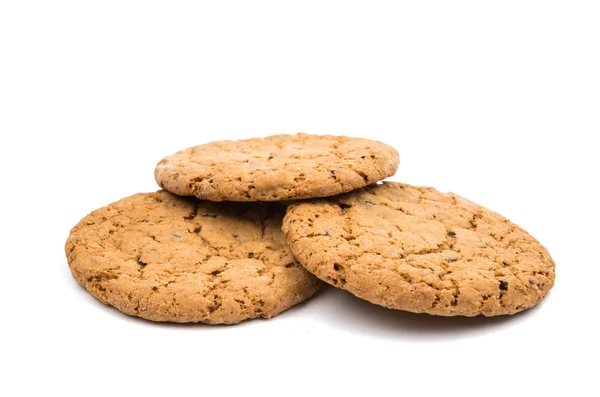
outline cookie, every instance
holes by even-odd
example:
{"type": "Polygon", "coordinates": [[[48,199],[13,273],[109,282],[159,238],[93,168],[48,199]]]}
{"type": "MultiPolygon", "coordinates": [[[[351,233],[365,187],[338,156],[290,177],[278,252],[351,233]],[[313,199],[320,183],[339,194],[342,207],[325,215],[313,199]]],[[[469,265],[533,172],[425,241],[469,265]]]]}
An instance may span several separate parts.
{"type": "Polygon", "coordinates": [[[72,230],[66,243],[65,250],[73,277],[99,300],[125,313],[156,321],[187,322],[200,322],[214,324],[234,324],[246,319],[262,317],[269,318],[303,301],[315,293],[321,282],[300,266],[291,253],[281,230],[281,221],[286,208],[277,203],[215,203],[176,196],[164,191],[154,193],[136,194],[93,212],[81,220],[72,230]]]}
{"type": "Polygon", "coordinates": [[[394,174],[398,168],[399,158],[397,151],[388,145],[372,140],[339,136],[299,134],[293,135],[276,135],[267,137],[235,141],[218,141],[186,149],[161,160],[155,170],[155,179],[161,187],[175,194],[214,201],[275,201],[329,196],[350,191],[384,179],[394,174]]]}
{"type": "Polygon", "coordinates": [[[494,212],[451,193],[441,193],[432,188],[416,187],[398,183],[382,183],[340,196],[296,203],[289,206],[283,222],[283,230],[295,256],[304,267],[321,279],[337,287],[342,288],[367,301],[390,308],[444,316],[473,316],[481,314],[488,316],[511,314],[530,308],[540,302],[552,287],[555,279],[555,264],[546,249],[523,229],[494,212]]]}

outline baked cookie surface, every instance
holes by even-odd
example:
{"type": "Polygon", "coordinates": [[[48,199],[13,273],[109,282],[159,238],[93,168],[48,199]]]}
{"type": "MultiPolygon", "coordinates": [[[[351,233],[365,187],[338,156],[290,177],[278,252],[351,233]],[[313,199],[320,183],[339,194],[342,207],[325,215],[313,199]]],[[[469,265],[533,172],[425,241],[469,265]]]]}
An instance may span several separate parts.
{"type": "Polygon", "coordinates": [[[65,250],[72,274],[77,281],[102,302],[113,306],[125,313],[156,321],[187,322],[200,322],[216,324],[232,324],[250,318],[269,318],[301,302],[315,293],[321,282],[300,266],[293,256],[281,231],[281,221],[286,207],[276,203],[257,203],[247,204],[215,203],[176,196],[165,191],[154,193],[140,193],[121,200],[93,212],[81,220],[72,230],[66,243],[65,250]]]}
{"type": "Polygon", "coordinates": [[[555,277],[555,264],[546,249],[525,231],[498,214],[452,193],[444,194],[432,188],[416,187],[404,184],[383,182],[344,195],[295,203],[289,206],[283,222],[283,230],[295,256],[303,266],[321,279],[337,287],[345,289],[365,300],[390,308],[446,316],[473,316],[481,314],[488,316],[512,314],[534,306],[544,298],[553,285],[555,277]]]}
{"type": "Polygon", "coordinates": [[[380,142],[361,138],[352,138],[341,136],[298,134],[293,135],[280,135],[236,141],[218,141],[182,150],[160,161],[155,170],[155,179],[162,188],[179,195],[196,197],[213,201],[275,201],[329,196],[350,191],[384,179],[397,171],[400,157],[395,149],[380,142]]]}

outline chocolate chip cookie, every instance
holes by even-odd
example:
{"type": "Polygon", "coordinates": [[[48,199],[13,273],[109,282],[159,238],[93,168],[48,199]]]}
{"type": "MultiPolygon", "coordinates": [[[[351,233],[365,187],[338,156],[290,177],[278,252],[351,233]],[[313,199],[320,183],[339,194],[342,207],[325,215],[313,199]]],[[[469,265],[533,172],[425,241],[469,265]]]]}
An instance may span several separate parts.
{"type": "Polygon", "coordinates": [[[296,203],[289,206],[283,224],[283,230],[294,254],[303,266],[318,277],[332,285],[349,291],[358,297],[389,308],[446,316],[473,316],[481,314],[487,316],[513,314],[531,307],[540,302],[552,287],[555,279],[555,264],[546,249],[523,229],[496,213],[452,193],[444,194],[432,188],[416,187],[404,184],[386,182],[339,196],[296,203]]]}
{"type": "Polygon", "coordinates": [[[269,318],[303,301],[315,293],[319,286],[319,280],[301,267],[292,254],[281,231],[281,220],[286,208],[278,203],[216,203],[177,196],[165,191],[136,194],[93,212],[81,220],[72,230],[66,244],[65,250],[72,274],[77,281],[102,302],[113,306],[125,313],[156,321],[187,322],[201,322],[213,324],[232,324],[247,319],[263,317],[269,318]]]}
{"type": "Polygon", "coordinates": [[[380,142],[367,139],[325,135],[312,135],[299,133],[294,135],[280,135],[236,141],[218,141],[183,150],[161,160],[155,170],[155,179],[160,186],[175,194],[214,201],[275,201],[329,196],[350,191],[384,179],[397,171],[400,157],[395,149],[380,142]]]}

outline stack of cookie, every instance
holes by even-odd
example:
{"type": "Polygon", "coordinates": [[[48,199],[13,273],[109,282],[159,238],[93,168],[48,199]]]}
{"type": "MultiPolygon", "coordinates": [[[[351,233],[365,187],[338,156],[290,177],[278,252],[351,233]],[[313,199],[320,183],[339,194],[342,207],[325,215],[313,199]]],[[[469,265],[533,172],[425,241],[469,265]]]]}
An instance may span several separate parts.
{"type": "Polygon", "coordinates": [[[366,139],[299,134],[235,141],[219,141],[183,150],[160,161],[155,170],[155,179],[164,190],[133,195],[90,213],[73,228],[64,248],[73,277],[97,298],[123,312],[156,321],[232,324],[251,318],[270,318],[312,296],[323,281],[373,303],[394,309],[445,316],[462,316],[514,314],[538,304],[554,284],[555,266],[548,252],[528,233],[500,215],[456,195],[394,182],[376,183],[396,173],[399,162],[398,152],[386,144],[366,139]]]}

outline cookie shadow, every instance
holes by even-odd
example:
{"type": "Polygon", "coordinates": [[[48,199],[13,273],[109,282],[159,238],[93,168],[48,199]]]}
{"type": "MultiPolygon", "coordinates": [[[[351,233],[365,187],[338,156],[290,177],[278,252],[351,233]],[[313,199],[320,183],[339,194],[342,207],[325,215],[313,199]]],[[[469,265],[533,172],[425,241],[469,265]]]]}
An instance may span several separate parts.
{"type": "Polygon", "coordinates": [[[543,302],[531,309],[512,315],[492,317],[479,316],[473,317],[445,317],[399,311],[378,306],[358,298],[346,291],[327,286],[323,288],[320,297],[323,301],[320,307],[320,316],[324,317],[323,321],[328,321],[345,332],[395,339],[429,340],[443,340],[463,338],[499,329],[522,321],[536,312],[543,302]]]}
{"type": "Polygon", "coordinates": [[[502,328],[525,320],[539,309],[549,297],[535,307],[511,316],[485,317],[444,317],[398,311],[375,305],[356,297],[349,292],[325,285],[311,298],[270,319],[254,319],[234,324],[220,324],[157,322],[134,316],[125,314],[113,307],[102,303],[71,278],[69,273],[64,276],[69,278],[69,284],[79,299],[85,300],[97,310],[101,311],[118,321],[122,321],[141,326],[150,326],[164,329],[193,330],[203,330],[203,332],[219,332],[234,327],[235,329],[282,320],[295,316],[309,316],[343,332],[377,338],[421,340],[444,340],[464,338],[502,328]]]}

